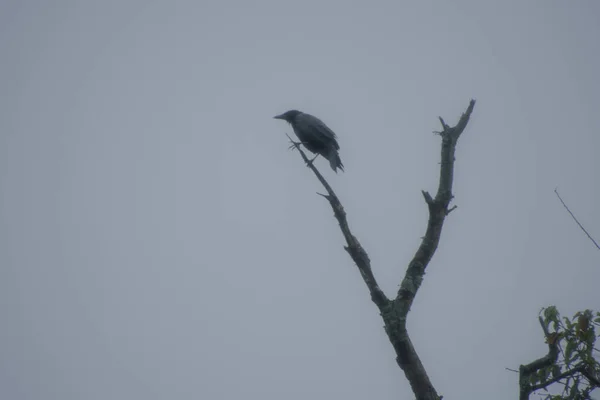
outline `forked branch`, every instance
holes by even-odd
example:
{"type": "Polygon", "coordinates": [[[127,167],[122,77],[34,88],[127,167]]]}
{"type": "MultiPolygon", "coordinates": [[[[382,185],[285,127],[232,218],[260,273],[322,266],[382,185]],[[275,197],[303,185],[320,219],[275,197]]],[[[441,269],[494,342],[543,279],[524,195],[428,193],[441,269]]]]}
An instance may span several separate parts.
{"type": "Polygon", "coordinates": [[[429,378],[410,340],[406,327],[406,318],[416,294],[422,282],[425,271],[439,244],[443,224],[446,216],[457,207],[448,208],[453,196],[452,191],[454,171],[455,150],[458,139],[466,127],[475,105],[475,100],[471,100],[468,108],[454,127],[448,126],[440,116],[442,131],[438,132],[442,139],[439,183],[435,199],[426,191],[422,192],[429,209],[429,217],[426,232],[421,244],[409,265],[396,297],[392,300],[388,299],[379,287],[372,271],[370,260],[367,253],[350,230],[345,211],[339,199],[331,187],[302,150],[298,144],[292,141],[303,159],[327,191],[327,195],[322,195],[329,201],[346,242],[345,248],[357,266],[369,290],[372,301],[376,304],[385,323],[385,329],[397,355],[397,362],[404,372],[417,399],[440,399],[429,378]]]}

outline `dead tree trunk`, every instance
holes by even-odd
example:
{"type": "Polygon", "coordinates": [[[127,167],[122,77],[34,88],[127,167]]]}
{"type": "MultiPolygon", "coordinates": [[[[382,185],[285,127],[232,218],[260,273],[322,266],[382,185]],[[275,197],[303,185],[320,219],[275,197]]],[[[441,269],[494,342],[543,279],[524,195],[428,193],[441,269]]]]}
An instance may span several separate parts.
{"type": "Polygon", "coordinates": [[[407,316],[418,290],[421,285],[426,268],[438,247],[445,218],[456,206],[448,208],[453,197],[452,191],[455,156],[455,151],[458,139],[466,127],[475,105],[475,100],[471,100],[468,108],[454,127],[448,126],[440,116],[442,131],[438,133],[442,140],[439,184],[435,198],[425,191],[421,192],[429,209],[429,215],[426,232],[418,249],[409,264],[404,278],[401,283],[399,290],[394,299],[389,299],[379,287],[372,271],[370,260],[367,253],[350,230],[345,211],[339,199],[325,179],[309,160],[300,147],[296,145],[302,157],[327,191],[327,195],[322,195],[329,201],[346,242],[345,248],[357,266],[374,302],[380,311],[388,337],[396,353],[396,360],[408,380],[415,395],[418,400],[435,400],[440,399],[410,339],[406,326],[407,316]]]}

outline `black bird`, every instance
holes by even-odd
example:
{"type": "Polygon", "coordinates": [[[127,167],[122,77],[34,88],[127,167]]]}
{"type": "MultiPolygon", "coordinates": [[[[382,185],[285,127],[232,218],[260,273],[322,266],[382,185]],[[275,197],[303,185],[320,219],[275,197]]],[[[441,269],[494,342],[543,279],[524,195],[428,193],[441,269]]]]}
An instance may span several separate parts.
{"type": "Polygon", "coordinates": [[[335,133],[318,118],[309,114],[294,110],[290,110],[273,118],[277,119],[281,119],[290,123],[296,135],[307,149],[316,155],[311,162],[320,154],[329,161],[331,167],[337,174],[337,168],[344,172],[344,168],[338,153],[340,148],[337,142],[335,133]]]}

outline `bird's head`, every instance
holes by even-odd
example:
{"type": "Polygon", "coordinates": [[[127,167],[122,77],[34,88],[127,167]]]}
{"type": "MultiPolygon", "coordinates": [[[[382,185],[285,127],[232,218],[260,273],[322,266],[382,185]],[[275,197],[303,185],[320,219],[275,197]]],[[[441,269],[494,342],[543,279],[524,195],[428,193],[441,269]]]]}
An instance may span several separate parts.
{"type": "Polygon", "coordinates": [[[273,118],[277,119],[281,119],[286,121],[291,124],[294,120],[301,112],[297,110],[290,110],[282,114],[278,115],[273,118]]]}

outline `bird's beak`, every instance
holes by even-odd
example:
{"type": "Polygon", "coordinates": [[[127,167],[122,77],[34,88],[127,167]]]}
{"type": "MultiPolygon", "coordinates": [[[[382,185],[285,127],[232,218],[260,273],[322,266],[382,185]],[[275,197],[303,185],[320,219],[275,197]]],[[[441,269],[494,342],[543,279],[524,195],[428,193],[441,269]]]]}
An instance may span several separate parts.
{"type": "Polygon", "coordinates": [[[279,115],[277,115],[272,118],[276,119],[284,119],[283,114],[279,115]]]}

